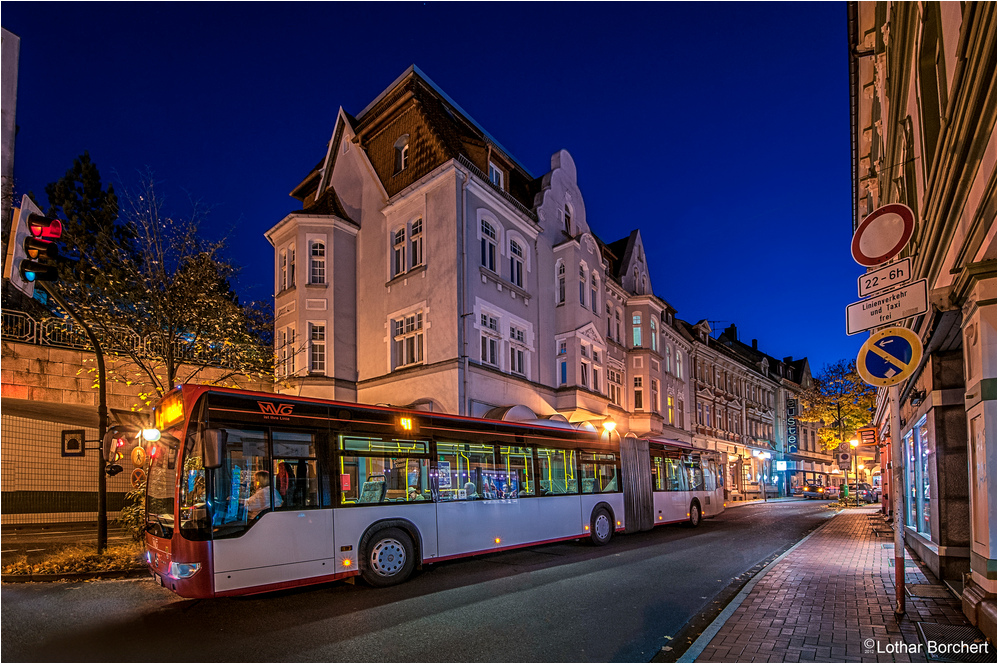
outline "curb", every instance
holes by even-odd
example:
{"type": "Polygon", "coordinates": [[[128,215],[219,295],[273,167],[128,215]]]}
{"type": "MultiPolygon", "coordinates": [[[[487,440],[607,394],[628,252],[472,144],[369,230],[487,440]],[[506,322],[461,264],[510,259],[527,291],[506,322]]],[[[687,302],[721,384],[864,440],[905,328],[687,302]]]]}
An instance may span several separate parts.
{"type": "Polygon", "coordinates": [[[840,515],[841,511],[833,515],[828,520],[771,562],[753,576],[717,617],[676,661],[677,663],[691,663],[695,661],[732,615],[744,601],[758,582],[777,564],[807,541],[832,523],[835,518],[840,515]]]}
{"type": "Polygon", "coordinates": [[[0,580],[4,583],[22,583],[68,581],[86,581],[102,579],[109,579],[138,578],[151,575],[146,567],[118,570],[92,572],[44,574],[6,574],[0,575],[0,580]]]}

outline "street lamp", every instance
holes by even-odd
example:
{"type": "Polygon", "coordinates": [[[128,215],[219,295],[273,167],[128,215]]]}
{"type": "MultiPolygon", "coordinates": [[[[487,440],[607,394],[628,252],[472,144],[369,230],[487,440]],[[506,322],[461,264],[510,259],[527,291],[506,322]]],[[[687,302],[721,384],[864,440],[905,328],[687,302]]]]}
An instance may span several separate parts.
{"type": "Polygon", "coordinates": [[[855,497],[856,506],[859,507],[859,489],[858,474],[856,456],[856,449],[858,446],[858,439],[851,439],[849,444],[853,451],[852,456],[854,471],[854,480],[856,484],[855,497]]]}

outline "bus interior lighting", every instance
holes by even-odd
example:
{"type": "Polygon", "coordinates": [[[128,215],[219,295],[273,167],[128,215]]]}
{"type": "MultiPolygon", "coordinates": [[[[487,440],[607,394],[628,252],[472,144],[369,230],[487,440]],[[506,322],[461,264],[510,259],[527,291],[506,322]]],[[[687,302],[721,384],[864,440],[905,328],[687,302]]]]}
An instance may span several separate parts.
{"type": "Polygon", "coordinates": [[[141,433],[144,440],[148,442],[155,442],[159,440],[161,436],[160,430],[155,428],[146,428],[148,429],[143,429],[141,433]]]}

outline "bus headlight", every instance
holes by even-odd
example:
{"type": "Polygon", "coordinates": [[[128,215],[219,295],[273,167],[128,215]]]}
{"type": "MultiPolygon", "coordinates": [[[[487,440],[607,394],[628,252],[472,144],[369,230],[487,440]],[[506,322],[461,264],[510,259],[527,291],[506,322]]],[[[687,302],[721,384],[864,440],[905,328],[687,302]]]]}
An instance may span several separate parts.
{"type": "Polygon", "coordinates": [[[201,565],[200,563],[180,563],[172,562],[170,565],[170,577],[177,579],[183,579],[191,577],[200,569],[201,565]]]}

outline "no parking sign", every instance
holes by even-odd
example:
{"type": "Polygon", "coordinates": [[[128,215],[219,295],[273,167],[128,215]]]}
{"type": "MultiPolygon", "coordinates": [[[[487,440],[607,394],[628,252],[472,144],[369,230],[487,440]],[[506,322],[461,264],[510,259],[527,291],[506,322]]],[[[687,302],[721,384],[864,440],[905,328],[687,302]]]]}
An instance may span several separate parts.
{"type": "Polygon", "coordinates": [[[897,385],[909,378],[917,369],[922,357],[923,349],[920,338],[908,328],[895,327],[883,330],[871,336],[864,344],[858,354],[856,363],[857,369],[866,383],[879,387],[897,385]]]}

